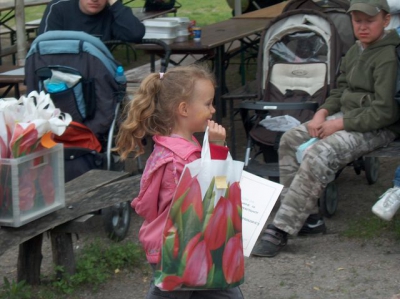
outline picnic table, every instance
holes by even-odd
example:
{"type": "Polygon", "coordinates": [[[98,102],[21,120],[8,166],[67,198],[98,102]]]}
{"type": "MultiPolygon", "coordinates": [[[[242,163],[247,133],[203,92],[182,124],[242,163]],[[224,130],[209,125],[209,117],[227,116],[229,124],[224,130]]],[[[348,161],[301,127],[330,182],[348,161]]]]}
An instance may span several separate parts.
{"type": "Polygon", "coordinates": [[[18,53],[18,58],[23,60],[26,54],[25,37],[25,19],[24,8],[27,7],[42,5],[45,5],[51,1],[49,0],[3,0],[0,2],[0,30],[3,26],[10,33],[12,40],[17,32],[17,41],[16,45],[12,45],[6,49],[2,51],[0,42],[0,65],[1,63],[1,56],[3,56],[18,53]],[[15,17],[16,23],[15,29],[6,24],[15,17]],[[5,15],[1,15],[4,11],[5,15]]]}
{"type": "Polygon", "coordinates": [[[75,273],[75,261],[72,243],[72,234],[81,232],[86,229],[90,231],[92,223],[97,211],[131,199],[139,192],[140,175],[130,176],[125,172],[101,170],[92,170],[67,183],[65,189],[66,207],[17,228],[0,226],[0,256],[7,250],[19,245],[19,250],[17,268],[17,281],[25,280],[28,284],[40,284],[40,269],[42,258],[41,250],[43,237],[43,233],[50,232],[53,257],[53,263],[64,268],[64,272],[71,275],[75,273]]]}

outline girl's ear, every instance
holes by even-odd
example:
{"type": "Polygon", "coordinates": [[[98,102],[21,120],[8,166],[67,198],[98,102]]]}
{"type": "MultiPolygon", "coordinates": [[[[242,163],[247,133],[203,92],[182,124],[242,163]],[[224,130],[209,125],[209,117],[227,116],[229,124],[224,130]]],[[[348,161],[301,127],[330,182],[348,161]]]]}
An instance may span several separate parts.
{"type": "Polygon", "coordinates": [[[180,104],[178,106],[178,114],[182,116],[188,116],[188,104],[185,102],[180,102],[180,104]]]}

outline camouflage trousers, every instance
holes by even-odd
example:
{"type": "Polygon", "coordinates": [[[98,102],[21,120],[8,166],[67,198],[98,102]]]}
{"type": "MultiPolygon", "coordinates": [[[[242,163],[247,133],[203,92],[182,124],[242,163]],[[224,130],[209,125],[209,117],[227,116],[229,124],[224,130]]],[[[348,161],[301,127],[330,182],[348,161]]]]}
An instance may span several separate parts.
{"type": "Polygon", "coordinates": [[[387,129],[383,129],[365,133],[355,132],[348,132],[344,130],[336,132],[330,136],[317,142],[305,152],[301,164],[297,163],[296,154],[297,148],[312,137],[308,134],[306,123],[284,133],[281,139],[278,152],[279,152],[280,183],[285,185],[281,195],[281,204],[273,221],[274,226],[293,235],[298,233],[309,215],[318,213],[318,200],[328,183],[334,180],[337,172],[351,162],[373,150],[387,145],[396,138],[395,134],[387,129]]]}

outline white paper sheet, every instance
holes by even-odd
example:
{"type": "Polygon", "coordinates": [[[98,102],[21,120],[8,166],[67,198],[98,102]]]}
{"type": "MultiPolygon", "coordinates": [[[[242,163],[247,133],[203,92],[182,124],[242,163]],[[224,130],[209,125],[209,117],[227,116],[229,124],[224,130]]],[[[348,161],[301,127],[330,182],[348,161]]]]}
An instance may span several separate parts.
{"type": "Polygon", "coordinates": [[[242,223],[244,256],[249,257],[254,246],[279,196],[283,188],[283,185],[276,183],[254,175],[246,171],[243,171],[240,183],[242,194],[242,223]]]}

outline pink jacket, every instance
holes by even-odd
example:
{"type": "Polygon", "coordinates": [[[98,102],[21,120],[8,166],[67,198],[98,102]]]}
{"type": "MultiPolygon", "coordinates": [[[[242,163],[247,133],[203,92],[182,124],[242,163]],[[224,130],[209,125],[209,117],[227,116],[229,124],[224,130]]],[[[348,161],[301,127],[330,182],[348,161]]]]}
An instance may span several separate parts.
{"type": "MultiPolygon", "coordinates": [[[[135,210],[137,214],[145,219],[139,231],[139,239],[145,249],[147,260],[151,263],[155,264],[159,261],[163,229],[166,222],[171,202],[180,177],[185,165],[201,157],[201,146],[194,137],[194,143],[188,141],[180,137],[154,136],[153,138],[155,145],[152,153],[146,163],[145,169],[141,179],[141,186],[139,194],[132,202],[132,206],[135,210]]],[[[228,148],[219,146],[211,145],[210,149],[212,157],[225,159],[228,152],[228,148]]]]}

